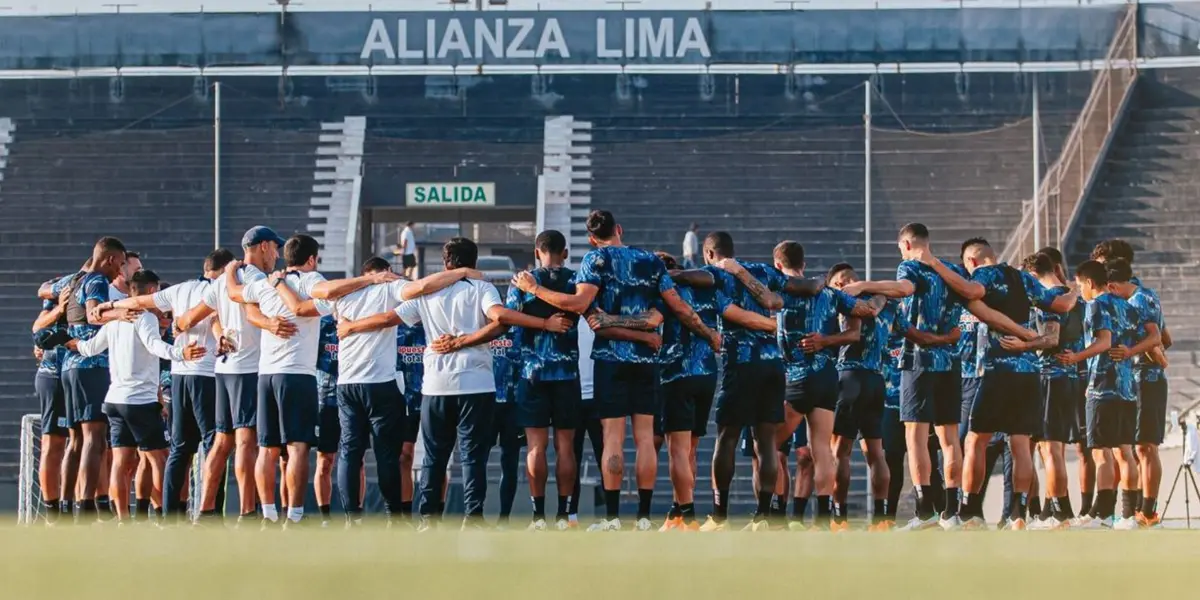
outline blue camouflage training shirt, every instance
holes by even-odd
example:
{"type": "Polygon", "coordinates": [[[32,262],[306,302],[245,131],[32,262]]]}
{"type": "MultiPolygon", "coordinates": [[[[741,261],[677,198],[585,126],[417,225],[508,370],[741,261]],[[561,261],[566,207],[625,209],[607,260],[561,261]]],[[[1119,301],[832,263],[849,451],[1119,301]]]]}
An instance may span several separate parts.
{"type": "MultiPolygon", "coordinates": [[[[932,267],[914,260],[905,260],[898,267],[896,280],[911,282],[915,288],[914,294],[902,300],[902,310],[908,326],[922,332],[945,336],[957,326],[959,317],[957,310],[963,303],[961,297],[954,293],[932,267]]],[[[956,367],[955,345],[943,345],[927,348],[919,348],[912,341],[904,340],[900,365],[903,370],[920,370],[934,372],[949,372],[956,367]]],[[[942,261],[944,265],[966,278],[970,277],[961,266],[942,261]]]]}
{"type": "MultiPolygon", "coordinates": [[[[98,272],[92,272],[84,275],[73,300],[86,308],[87,302],[93,300],[99,303],[109,302],[109,281],[104,275],[98,272]]],[[[63,370],[94,368],[108,368],[108,356],[107,351],[95,356],[85,358],[78,353],[68,350],[64,354],[63,370]]],[[[88,323],[79,325],[68,325],[68,332],[73,339],[84,341],[91,339],[101,327],[88,323]]]]}
{"type": "MultiPolygon", "coordinates": [[[[1133,345],[1137,338],[1135,322],[1137,311],[1124,300],[1112,294],[1107,293],[1099,296],[1088,304],[1085,320],[1085,344],[1091,346],[1098,331],[1107,330],[1111,332],[1113,345],[1133,345]]],[[[1088,359],[1088,373],[1087,396],[1088,400],[1105,401],[1112,400],[1135,401],[1136,397],[1132,364],[1131,360],[1113,361],[1106,351],[1088,359]]]]}
{"type": "Polygon", "coordinates": [[[777,315],[777,342],[785,362],[788,382],[799,381],[812,374],[834,367],[839,351],[839,347],[827,347],[816,353],[806,354],[801,346],[802,338],[811,333],[819,333],[826,336],[839,334],[843,329],[838,315],[849,316],[856,301],[842,291],[826,286],[816,295],[807,298],[783,294],[783,308],[777,315]]]}
{"type": "MultiPolygon", "coordinates": [[[[663,366],[660,372],[660,382],[665,383],[687,377],[717,374],[716,355],[707,340],[688,329],[671,310],[663,310],[662,347],[660,352],[663,366]]],[[[696,288],[681,285],[676,288],[682,300],[689,305],[709,328],[717,330],[719,316],[730,303],[722,293],[713,288],[696,288]]]]}
{"type": "MultiPolygon", "coordinates": [[[[43,357],[38,364],[37,375],[59,378],[62,364],[62,353],[66,350],[61,346],[43,352],[43,357]]],[[[57,303],[53,301],[45,300],[42,303],[42,311],[48,311],[53,310],[57,303]]],[[[62,329],[57,323],[45,329],[55,332],[62,329]]]]}
{"type": "MultiPolygon", "coordinates": [[[[585,254],[576,277],[576,285],[589,284],[599,287],[594,303],[600,310],[611,315],[636,316],[660,305],[661,294],[675,287],[662,261],[652,253],[637,248],[608,246],[594,249],[585,254]]],[[[657,352],[647,345],[629,341],[614,340],[596,337],[591,358],[611,362],[657,364],[658,360],[657,352]]]]}
{"type": "MultiPolygon", "coordinates": [[[[781,360],[781,356],[778,342],[773,334],[747,329],[724,319],[718,319],[722,338],[721,359],[723,364],[781,360]]],[[[713,275],[718,291],[733,304],[745,310],[772,318],[771,311],[761,306],[750,292],[734,275],[714,266],[707,266],[703,268],[713,275]]],[[[756,279],[773,292],[782,292],[788,278],[775,268],[763,263],[737,261],[756,279]]]]}
{"type": "MultiPolygon", "coordinates": [[[[838,371],[850,371],[857,370],[881,373],[890,335],[899,305],[898,300],[888,300],[876,317],[866,317],[861,319],[861,332],[859,341],[840,348],[837,364],[838,371]]],[[[863,294],[859,299],[870,300],[871,296],[863,294]]]]}
{"type": "MultiPolygon", "coordinates": [[[[516,346],[513,350],[520,356],[521,378],[531,381],[568,381],[578,379],[578,331],[573,325],[567,332],[559,334],[538,329],[515,329],[512,336],[516,346]]],[[[506,300],[506,308],[544,319],[562,312],[531,294],[523,292],[514,286],[509,288],[506,300]]],[[[575,272],[567,267],[546,268],[533,269],[530,273],[541,287],[570,295],[575,293],[575,272]]]]}
{"type": "Polygon", "coordinates": [[[896,309],[893,311],[892,318],[888,331],[886,350],[882,364],[882,372],[885,382],[885,407],[897,410],[900,408],[900,397],[901,376],[900,361],[904,343],[904,335],[908,326],[903,314],[901,303],[897,303],[896,309]]]}
{"type": "Polygon", "coordinates": [[[974,378],[983,376],[985,351],[987,347],[988,326],[967,310],[961,310],[958,325],[961,333],[956,352],[961,362],[961,377],[966,378],[974,378]]]}
{"type": "Polygon", "coordinates": [[[321,317],[319,333],[319,343],[316,363],[319,397],[324,405],[336,405],[337,401],[338,358],[339,341],[337,331],[337,321],[331,314],[321,317]]]}
{"type": "MultiPolygon", "coordinates": [[[[1054,354],[1066,350],[1078,352],[1085,348],[1084,336],[1081,337],[1071,342],[1061,343],[1057,348],[1039,353],[1040,374],[1051,378],[1066,377],[1079,379],[1079,370],[1075,365],[1067,366],[1055,359],[1054,354]]],[[[1072,313],[1078,313],[1082,319],[1086,317],[1087,303],[1080,299],[1070,313],[1062,314],[1036,309],[1037,322],[1040,332],[1046,323],[1059,323],[1061,336],[1061,327],[1072,313]]],[[[1062,286],[1055,286],[1050,292],[1056,296],[1070,292],[1069,288],[1062,286]]]]}
{"type": "Polygon", "coordinates": [[[514,329],[511,329],[504,334],[489,343],[489,347],[492,353],[494,378],[496,390],[495,399],[496,403],[516,402],[516,386],[520,373],[521,364],[520,349],[513,341],[514,329]]]}
{"type": "MultiPolygon", "coordinates": [[[[979,267],[973,273],[971,279],[984,287],[986,293],[1005,295],[1012,293],[1024,293],[1031,306],[1031,310],[1024,321],[1017,324],[1030,329],[1034,328],[1032,321],[1034,309],[1047,310],[1059,295],[1044,287],[1033,275],[1023,271],[1018,271],[1023,283],[1023,290],[1010,290],[1005,278],[1006,263],[979,267]]],[[[992,370],[1019,373],[1039,373],[1040,364],[1035,351],[1011,352],[1004,349],[1000,343],[1005,334],[997,331],[989,331],[984,367],[985,371],[992,370]]]]}
{"type": "Polygon", "coordinates": [[[423,357],[426,347],[426,338],[423,325],[419,324],[412,326],[401,323],[397,328],[397,358],[396,369],[403,375],[405,386],[405,399],[410,409],[419,409],[423,376],[423,357]]]}
{"type": "MultiPolygon", "coordinates": [[[[1155,323],[1161,332],[1165,328],[1161,305],[1156,294],[1148,288],[1140,287],[1127,302],[1137,311],[1139,324],[1144,331],[1146,323],[1155,323]]],[[[1153,363],[1143,354],[1133,358],[1135,381],[1140,382],[1155,382],[1163,379],[1165,375],[1163,368],[1153,363]]]]}

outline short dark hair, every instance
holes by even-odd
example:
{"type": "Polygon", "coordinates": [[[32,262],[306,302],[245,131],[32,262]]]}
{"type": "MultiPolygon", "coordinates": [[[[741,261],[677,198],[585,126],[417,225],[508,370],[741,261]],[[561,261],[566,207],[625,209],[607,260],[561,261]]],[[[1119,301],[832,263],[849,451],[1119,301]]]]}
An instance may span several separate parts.
{"type": "Polygon", "coordinates": [[[676,258],[670,254],[664,251],[655,251],[654,253],[664,264],[668,270],[674,270],[679,268],[676,258]]]}
{"type": "Polygon", "coordinates": [[[408,221],[405,223],[406,227],[411,227],[415,225],[415,222],[413,221],[408,221]]]}
{"type": "Polygon", "coordinates": [[[478,254],[478,247],[472,240],[462,237],[453,237],[443,245],[443,259],[446,269],[463,268],[475,268],[477,264],[478,254]]]}
{"type": "Polygon", "coordinates": [[[1108,281],[1114,283],[1127,283],[1132,279],[1133,275],[1131,266],[1129,262],[1122,258],[1115,258],[1104,262],[1106,274],[1108,281]]]}
{"type": "Polygon", "coordinates": [[[361,267],[361,272],[364,274],[388,271],[391,270],[391,264],[387,260],[377,256],[373,256],[364,262],[361,267]]]}
{"type": "Polygon", "coordinates": [[[203,268],[206,271],[215,271],[224,269],[230,262],[234,260],[234,256],[232,252],[224,248],[218,248],[209,253],[205,260],[203,268]]]}
{"type": "Polygon", "coordinates": [[[616,222],[614,217],[611,212],[603,210],[593,210],[588,216],[586,222],[586,228],[589,234],[598,239],[605,240],[612,238],[616,232],[616,222]]]}
{"type": "Polygon", "coordinates": [[[960,259],[965,257],[965,253],[968,248],[978,245],[981,245],[990,247],[989,243],[985,238],[979,237],[972,237],[963,242],[960,248],[960,259]]]}
{"type": "Polygon", "coordinates": [[[1055,265],[1064,265],[1064,257],[1060,250],[1052,246],[1047,246],[1037,251],[1038,254],[1045,254],[1052,260],[1055,265]]]}
{"type": "Polygon", "coordinates": [[[732,237],[727,231],[715,231],[710,233],[705,237],[704,244],[704,248],[712,250],[722,258],[731,258],[735,256],[734,242],[732,237]]]}
{"type": "Polygon", "coordinates": [[[303,234],[296,234],[289,238],[284,245],[283,252],[284,261],[287,267],[300,267],[307,263],[309,259],[317,257],[319,253],[319,244],[313,237],[303,234]]]}
{"type": "Polygon", "coordinates": [[[125,254],[126,259],[141,259],[140,253],[135,251],[126,251],[125,254]]]}
{"type": "Polygon", "coordinates": [[[537,235],[534,242],[536,249],[545,252],[552,254],[560,254],[566,250],[566,238],[562,233],[556,230],[545,230],[537,235]]]}
{"type": "Polygon", "coordinates": [[[1104,259],[1105,262],[1115,259],[1125,259],[1131,266],[1134,261],[1134,251],[1131,245],[1126,241],[1119,239],[1112,239],[1103,241],[1096,245],[1090,255],[1093,260],[1104,259]]]}
{"type": "Polygon", "coordinates": [[[130,279],[129,283],[133,291],[142,291],[150,287],[158,285],[161,281],[158,275],[151,270],[145,269],[141,269],[134,273],[130,279]]]}
{"type": "Polygon", "coordinates": [[[804,248],[799,242],[787,240],[776,245],[773,251],[773,258],[786,268],[793,269],[799,269],[804,266],[805,258],[804,248]]]}
{"type": "Polygon", "coordinates": [[[831,279],[837,274],[843,271],[848,270],[854,271],[853,267],[850,263],[846,262],[841,262],[832,266],[827,273],[827,279],[831,279]]]}
{"type": "Polygon", "coordinates": [[[929,230],[923,223],[908,223],[902,227],[898,235],[898,239],[902,239],[906,237],[910,237],[923,240],[929,239],[929,230]]]}
{"type": "Polygon", "coordinates": [[[1056,266],[1051,255],[1044,252],[1040,252],[1027,256],[1022,262],[1022,266],[1025,270],[1038,276],[1045,276],[1053,274],[1056,266]]]}
{"type": "Polygon", "coordinates": [[[1076,277],[1090,281],[1094,285],[1099,287],[1107,284],[1108,280],[1107,272],[1104,264],[1094,260],[1087,260],[1077,266],[1075,270],[1076,277]]]}
{"type": "Polygon", "coordinates": [[[118,238],[106,236],[99,239],[96,244],[96,248],[100,249],[105,254],[121,252],[124,255],[127,251],[125,246],[118,238]]]}

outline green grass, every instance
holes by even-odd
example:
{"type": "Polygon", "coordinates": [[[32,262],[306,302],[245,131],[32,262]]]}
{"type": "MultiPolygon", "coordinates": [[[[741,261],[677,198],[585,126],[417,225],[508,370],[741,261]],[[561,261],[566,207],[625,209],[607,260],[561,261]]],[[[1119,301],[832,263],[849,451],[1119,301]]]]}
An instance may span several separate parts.
{"type": "Polygon", "coordinates": [[[134,528],[9,528],[0,530],[0,552],[5,571],[0,598],[27,598],[69,595],[91,599],[148,597],[155,589],[163,598],[255,599],[278,598],[365,599],[369,598],[470,599],[532,598],[630,600],[638,597],[752,599],[945,597],[974,598],[1130,598],[1187,597],[1200,553],[1200,531],[1110,532],[847,533],[601,534],[446,532],[422,534],[381,530],[270,532],[134,528]]]}

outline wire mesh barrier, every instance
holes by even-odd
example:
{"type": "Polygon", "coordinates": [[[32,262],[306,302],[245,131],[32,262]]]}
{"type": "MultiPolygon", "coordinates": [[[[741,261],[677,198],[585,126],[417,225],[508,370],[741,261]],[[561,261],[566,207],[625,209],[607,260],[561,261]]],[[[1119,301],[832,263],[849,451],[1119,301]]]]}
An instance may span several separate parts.
{"type": "Polygon", "coordinates": [[[1097,71],[1089,97],[1067,140],[1059,157],[1042,179],[1034,198],[1024,202],[1021,223],[1010,237],[1001,259],[1013,263],[1023,254],[1047,244],[1062,246],[1078,217],[1078,209],[1094,180],[1104,157],[1106,147],[1114,134],[1131,95],[1137,76],[1137,5],[1130,5],[1114,36],[1102,68],[1097,71]]]}

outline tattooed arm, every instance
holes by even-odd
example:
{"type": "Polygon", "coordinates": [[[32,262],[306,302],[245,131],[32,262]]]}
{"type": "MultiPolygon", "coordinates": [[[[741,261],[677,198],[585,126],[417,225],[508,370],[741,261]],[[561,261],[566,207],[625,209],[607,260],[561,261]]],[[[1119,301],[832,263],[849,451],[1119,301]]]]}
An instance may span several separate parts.
{"type": "Polygon", "coordinates": [[[735,277],[747,290],[759,305],[768,310],[775,311],[783,308],[783,301],[781,296],[770,290],[767,286],[752,275],[739,263],[733,259],[723,259],[716,265],[735,277]]]}
{"type": "Polygon", "coordinates": [[[712,274],[707,271],[700,269],[694,269],[690,270],[673,270],[668,272],[675,284],[696,288],[711,288],[715,286],[716,282],[712,274]]]}
{"type": "Polygon", "coordinates": [[[1046,322],[1040,334],[1030,341],[1023,341],[1013,336],[1006,336],[1000,340],[1001,346],[1006,350],[1014,352],[1020,352],[1055,348],[1059,345],[1060,329],[1060,323],[1052,321],[1046,322]]]}
{"type": "Polygon", "coordinates": [[[659,311],[652,309],[646,312],[628,316],[614,315],[609,314],[599,309],[595,308],[587,314],[587,320],[590,327],[596,331],[607,328],[619,328],[644,331],[654,330],[662,324],[663,316],[659,311]]]}
{"type": "Polygon", "coordinates": [[[809,297],[819,294],[826,284],[825,278],[821,276],[811,277],[812,278],[794,277],[789,277],[782,291],[790,296],[809,297]]]}
{"type": "Polygon", "coordinates": [[[676,290],[671,289],[661,293],[661,297],[666,305],[677,317],[685,327],[706,339],[714,350],[719,350],[720,344],[720,337],[716,332],[705,325],[697,313],[681,298],[676,290]]]}

